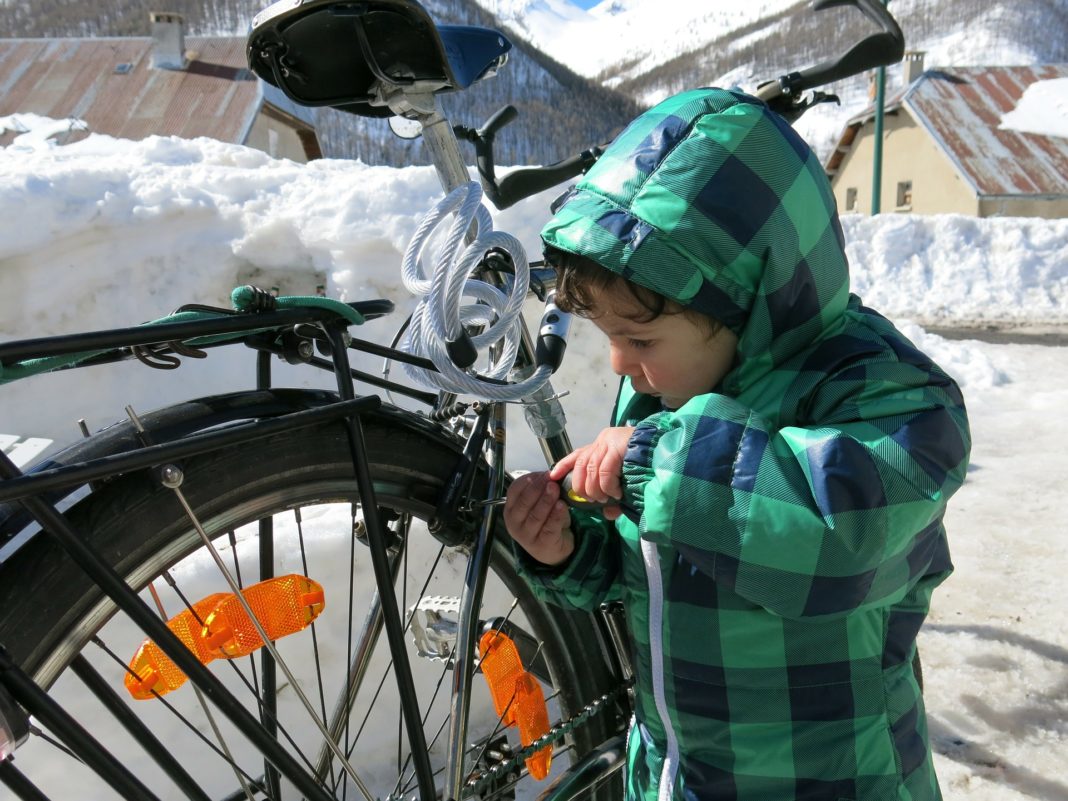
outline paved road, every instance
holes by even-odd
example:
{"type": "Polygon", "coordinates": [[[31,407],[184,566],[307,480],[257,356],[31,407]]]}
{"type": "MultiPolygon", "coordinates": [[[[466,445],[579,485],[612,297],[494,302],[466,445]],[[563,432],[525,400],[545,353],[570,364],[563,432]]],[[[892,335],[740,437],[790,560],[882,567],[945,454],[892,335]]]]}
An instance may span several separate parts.
{"type": "Polygon", "coordinates": [[[973,328],[946,328],[925,326],[925,330],[951,340],[972,339],[995,344],[1016,344],[1039,345],[1058,347],[1068,346],[1068,329],[1055,329],[1051,328],[1038,330],[1016,329],[973,328]]]}

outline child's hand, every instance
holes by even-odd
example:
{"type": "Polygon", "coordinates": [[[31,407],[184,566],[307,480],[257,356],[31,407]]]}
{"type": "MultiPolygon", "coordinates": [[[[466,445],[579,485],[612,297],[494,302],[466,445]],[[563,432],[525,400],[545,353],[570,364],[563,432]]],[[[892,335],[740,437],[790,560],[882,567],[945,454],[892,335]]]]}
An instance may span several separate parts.
{"type": "MultiPolygon", "coordinates": [[[[634,427],[612,427],[602,430],[593,443],[579,448],[566,456],[554,465],[548,476],[558,482],[571,472],[571,488],[577,494],[587,499],[601,503],[620,500],[623,496],[622,477],[623,459],[634,427]]],[[[615,520],[623,512],[618,505],[610,504],[601,511],[606,520],[615,520]]]]}
{"type": "Polygon", "coordinates": [[[525,474],[513,481],[507,492],[504,513],[505,524],[511,536],[532,558],[546,565],[557,565],[566,560],[574,551],[574,536],[569,527],[570,517],[566,506],[560,499],[560,484],[550,480],[547,472],[525,474]]]}

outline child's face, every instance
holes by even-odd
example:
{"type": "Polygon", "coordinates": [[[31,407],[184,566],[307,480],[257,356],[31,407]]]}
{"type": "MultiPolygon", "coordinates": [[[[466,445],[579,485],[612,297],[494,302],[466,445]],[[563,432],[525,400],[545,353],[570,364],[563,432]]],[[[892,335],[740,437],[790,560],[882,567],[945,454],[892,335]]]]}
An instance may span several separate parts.
{"type": "Polygon", "coordinates": [[[668,408],[677,408],[695,396],[710,392],[732,367],[737,347],[737,336],[724,326],[714,334],[684,314],[663,314],[649,322],[639,322],[645,311],[622,287],[609,290],[593,310],[590,319],[609,339],[611,367],[617,375],[630,377],[637,392],[658,396],[668,408]]]}

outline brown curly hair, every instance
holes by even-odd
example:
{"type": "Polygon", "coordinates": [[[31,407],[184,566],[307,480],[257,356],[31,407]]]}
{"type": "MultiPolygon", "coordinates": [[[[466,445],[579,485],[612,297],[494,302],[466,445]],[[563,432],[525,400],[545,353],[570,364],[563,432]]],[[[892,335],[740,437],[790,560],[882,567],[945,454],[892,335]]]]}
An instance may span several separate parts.
{"type": "Polygon", "coordinates": [[[562,311],[588,318],[596,317],[598,300],[608,293],[623,287],[643,311],[633,318],[636,322],[643,323],[650,322],[665,314],[682,314],[706,330],[711,337],[723,327],[721,322],[701,313],[688,309],[677,302],[625,278],[587,257],[561,250],[551,246],[546,246],[544,256],[546,264],[555,270],[557,278],[555,302],[562,311]]]}

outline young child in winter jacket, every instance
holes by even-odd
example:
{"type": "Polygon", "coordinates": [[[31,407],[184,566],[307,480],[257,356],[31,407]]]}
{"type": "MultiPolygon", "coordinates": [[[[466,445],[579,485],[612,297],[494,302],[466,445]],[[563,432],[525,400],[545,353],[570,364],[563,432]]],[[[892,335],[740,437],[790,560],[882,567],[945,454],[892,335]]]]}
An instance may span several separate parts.
{"type": "Polygon", "coordinates": [[[539,595],[565,607],[591,609],[607,600],[622,599],[629,624],[637,682],[635,716],[628,743],[627,799],[766,801],[927,801],[940,797],[930,753],[922,696],[911,665],[932,592],[952,570],[942,520],[947,500],[964,480],[970,441],[962,397],[954,382],[889,323],[850,294],[843,238],[829,185],[817,158],[785,122],[758,101],[736,92],[708,88],[670,98],[633,121],[565,200],[541,234],[559,275],[558,303],[590,319],[608,338],[612,369],[622,377],[611,426],[546,472],[526,475],[511,484],[504,513],[524,575],[539,595]],[[577,494],[610,504],[598,513],[570,510],[560,499],[560,481],[570,472],[577,494]]]}

